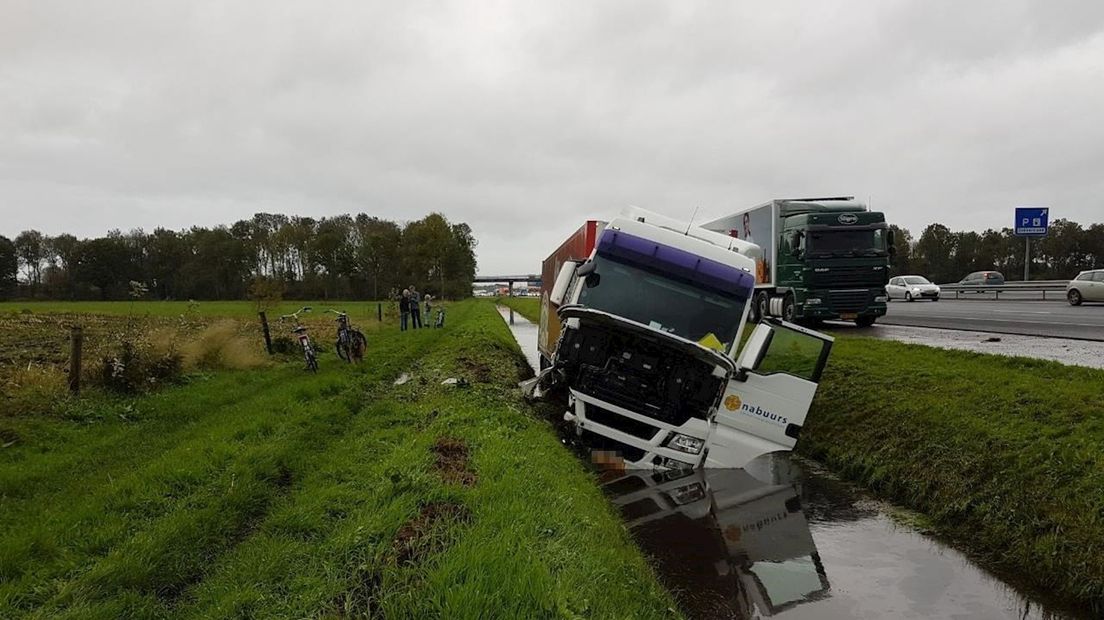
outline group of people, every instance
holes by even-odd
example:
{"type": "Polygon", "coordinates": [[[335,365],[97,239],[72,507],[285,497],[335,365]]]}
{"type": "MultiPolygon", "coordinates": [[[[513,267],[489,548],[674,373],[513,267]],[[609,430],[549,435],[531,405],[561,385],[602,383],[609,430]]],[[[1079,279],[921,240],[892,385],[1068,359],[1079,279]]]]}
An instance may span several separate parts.
{"type": "MultiPolygon", "coordinates": [[[[425,304],[425,316],[426,322],[433,320],[432,312],[434,299],[431,294],[420,295],[416,288],[412,285],[403,290],[399,299],[400,321],[400,330],[405,331],[409,327],[414,329],[429,327],[428,323],[423,323],[422,317],[421,304],[425,304]]],[[[438,308],[437,316],[433,327],[443,327],[444,317],[443,308],[438,308]]]]}

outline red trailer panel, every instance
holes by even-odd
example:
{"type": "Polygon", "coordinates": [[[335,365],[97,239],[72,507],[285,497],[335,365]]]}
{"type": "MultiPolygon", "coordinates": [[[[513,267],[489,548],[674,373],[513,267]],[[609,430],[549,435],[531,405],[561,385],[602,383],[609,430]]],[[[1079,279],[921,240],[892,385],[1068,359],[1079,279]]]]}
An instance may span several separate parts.
{"type": "Polygon", "coordinates": [[[582,261],[588,258],[595,247],[598,235],[604,227],[605,223],[597,220],[588,220],[574,233],[570,236],[550,255],[542,262],[541,307],[538,346],[541,355],[550,360],[560,333],[560,324],[556,314],[556,310],[549,302],[549,296],[562,266],[566,261],[582,261]]]}

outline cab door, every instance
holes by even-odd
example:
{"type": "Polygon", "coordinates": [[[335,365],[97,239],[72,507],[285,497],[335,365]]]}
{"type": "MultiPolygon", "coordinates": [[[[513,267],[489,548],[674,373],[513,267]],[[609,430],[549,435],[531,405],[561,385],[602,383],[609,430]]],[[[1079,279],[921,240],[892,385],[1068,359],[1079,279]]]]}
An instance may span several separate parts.
{"type": "Polygon", "coordinates": [[[796,443],[810,407],[834,340],[830,336],[784,321],[768,319],[758,325],[739,356],[737,370],[728,384],[714,420],[706,457],[706,467],[742,468],[753,459],[763,454],[792,449],[796,443]]]}

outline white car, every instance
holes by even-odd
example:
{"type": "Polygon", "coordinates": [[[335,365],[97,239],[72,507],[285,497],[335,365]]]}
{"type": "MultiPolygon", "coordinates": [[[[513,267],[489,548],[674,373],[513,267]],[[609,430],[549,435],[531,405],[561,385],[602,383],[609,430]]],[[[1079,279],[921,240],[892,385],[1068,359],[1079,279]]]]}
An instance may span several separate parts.
{"type": "Polygon", "coordinates": [[[902,299],[911,302],[917,299],[929,299],[933,301],[939,301],[940,288],[922,276],[912,275],[892,277],[886,287],[887,300],[902,299]]]}
{"type": "Polygon", "coordinates": [[[1067,301],[1074,306],[1080,305],[1084,301],[1104,301],[1104,270],[1090,270],[1081,272],[1075,279],[1071,280],[1067,286],[1067,301]]]}

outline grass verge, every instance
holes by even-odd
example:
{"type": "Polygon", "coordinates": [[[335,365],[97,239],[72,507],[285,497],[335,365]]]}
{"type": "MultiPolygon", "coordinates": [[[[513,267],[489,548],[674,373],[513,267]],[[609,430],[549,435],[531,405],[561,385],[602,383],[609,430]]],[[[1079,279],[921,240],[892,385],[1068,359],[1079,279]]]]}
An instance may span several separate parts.
{"type": "Polygon", "coordinates": [[[15,416],[0,418],[4,433],[20,438],[0,456],[0,617],[70,618],[349,617],[671,617],[673,605],[585,469],[517,398],[515,387],[522,363],[509,331],[488,303],[453,303],[446,330],[381,331],[370,337],[368,356],[362,366],[341,366],[332,355],[323,356],[319,375],[303,373],[296,362],[252,371],[223,372],[144,397],[96,402],[93,414],[78,418],[15,416]],[[450,377],[464,378],[460,388],[441,384],[450,377]],[[410,380],[394,386],[394,379],[405,372],[410,380]]]}
{"type": "Polygon", "coordinates": [[[1104,372],[1023,358],[1010,358],[861,338],[839,338],[835,345],[798,450],[893,500],[925,513],[937,530],[990,565],[1021,575],[1038,587],[1098,610],[1104,609],[1104,395],[1104,372]]]}

